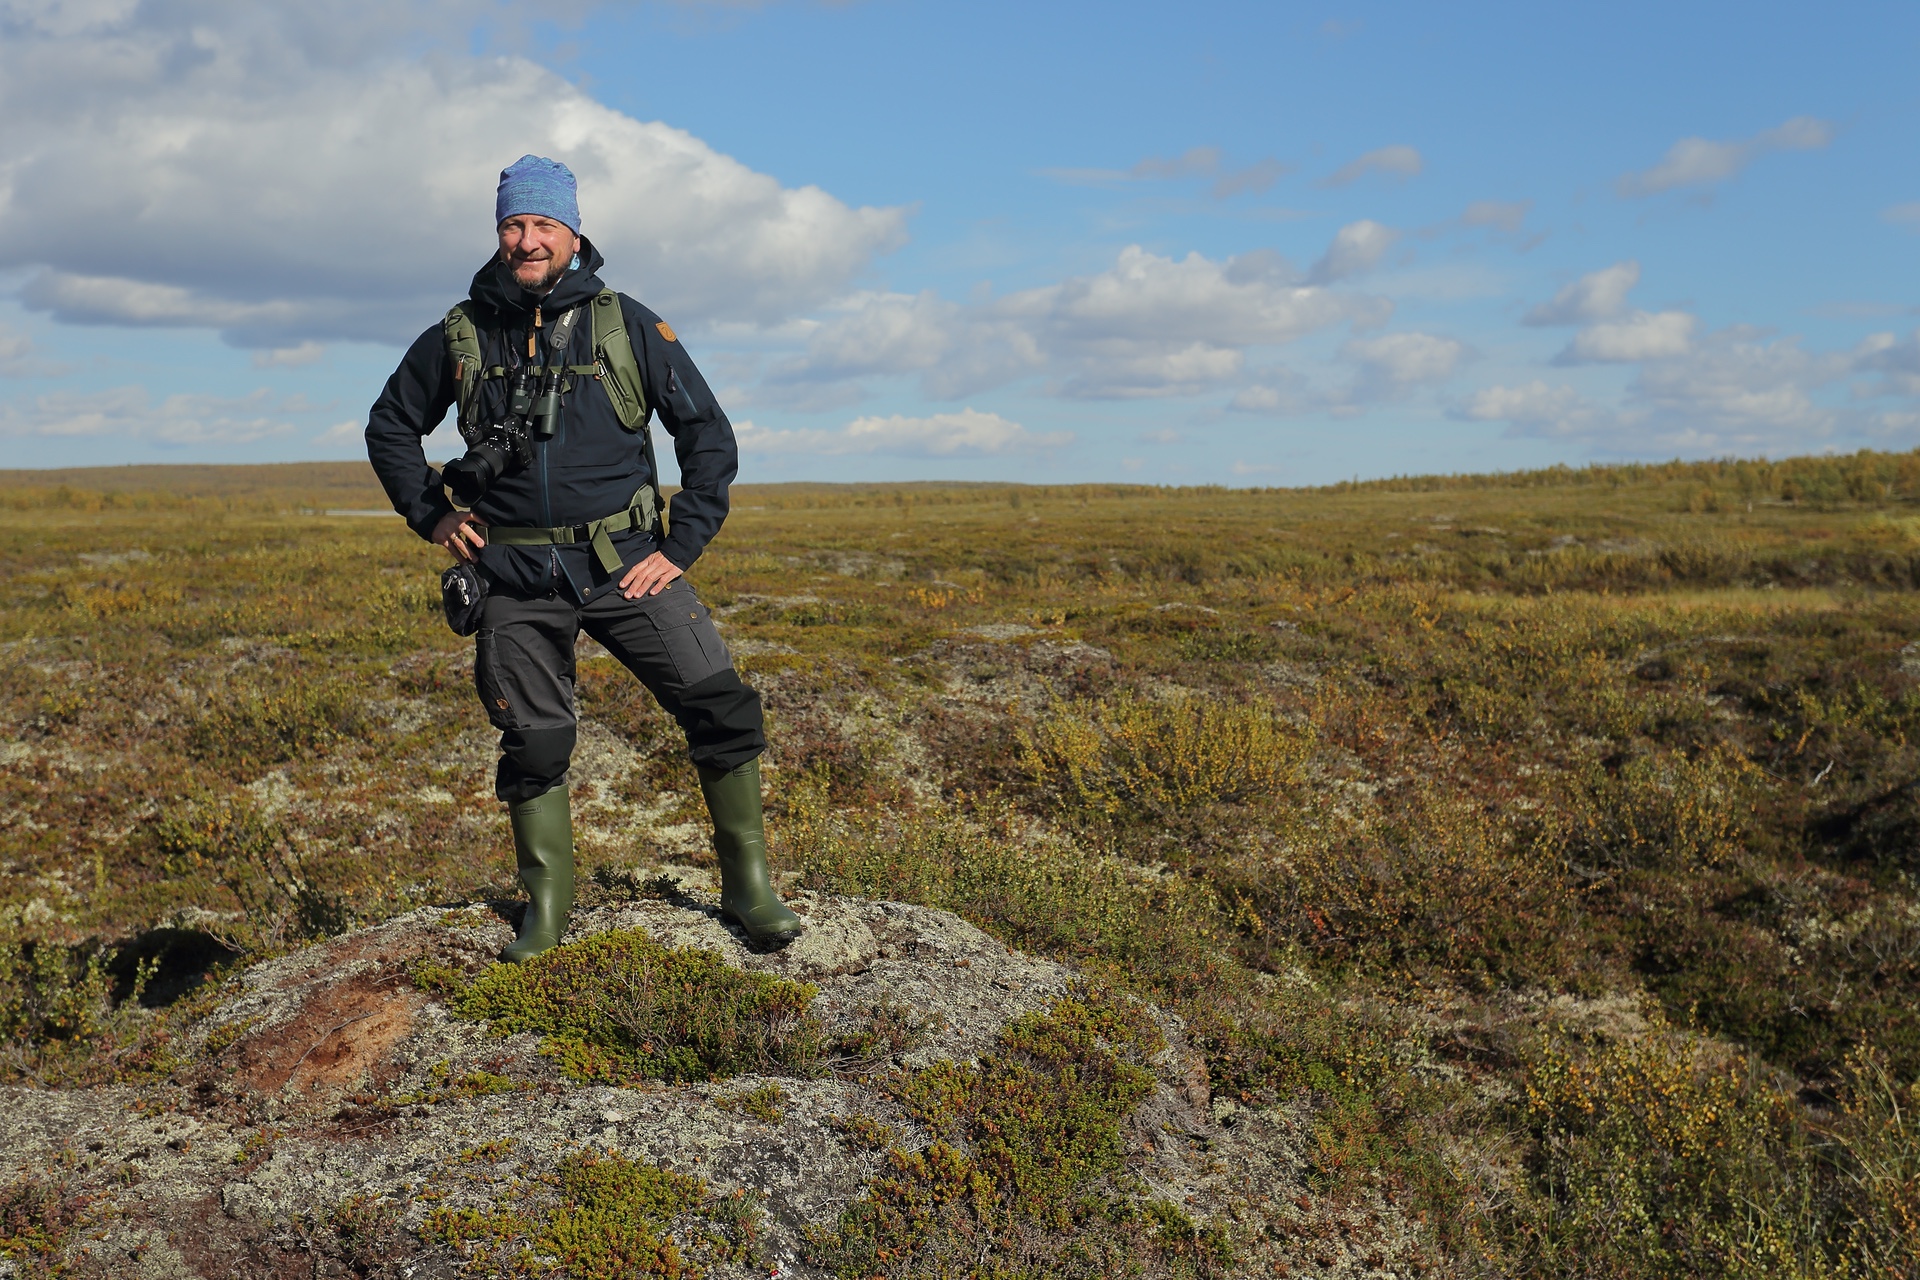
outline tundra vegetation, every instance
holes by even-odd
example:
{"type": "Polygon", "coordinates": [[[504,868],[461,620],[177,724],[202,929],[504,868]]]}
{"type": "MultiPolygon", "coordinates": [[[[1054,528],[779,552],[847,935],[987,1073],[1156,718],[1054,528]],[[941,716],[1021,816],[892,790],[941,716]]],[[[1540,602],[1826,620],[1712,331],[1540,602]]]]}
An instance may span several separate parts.
{"type": "MultiPolygon", "coordinates": [[[[1310,1107],[1313,1193],[1410,1204],[1434,1258],[1462,1274],[1901,1277],[1920,1255],[1920,463],[1920,453],[1850,457],[1609,467],[1270,490],[930,485],[740,487],[726,531],[693,573],[772,717],[767,776],[775,862],[809,887],[934,905],[1089,974],[1093,995],[1009,1026],[995,1055],[897,1079],[899,1106],[942,1140],[906,1154],[817,1242],[817,1263],[840,1274],[967,1274],[985,1241],[1017,1234],[1040,1275],[1063,1232],[1095,1241],[1097,1270],[1206,1275],[1230,1265],[1235,1245],[1168,1205],[1106,1195],[1116,1120],[1137,1099],[1155,1032],[1127,1011],[1131,993],[1181,1015],[1216,1095],[1244,1108],[1310,1107]]],[[[470,691],[470,651],[439,620],[436,556],[389,516],[363,467],[145,468],[0,476],[0,1071],[43,1088],[164,1077],[202,974],[429,903],[511,894],[508,836],[489,791],[491,748],[470,691]]],[[[770,1063],[803,1075],[864,1051],[823,1041],[801,986],[745,978],[636,937],[607,935],[541,967],[466,981],[427,973],[470,1018],[551,1032],[550,1050],[577,1079],[718,1077],[770,1063]],[[646,1052],[621,1051],[606,1027],[646,1025],[646,1052]]],[[[613,661],[588,646],[579,669],[583,869],[605,887],[705,855],[664,835],[700,816],[675,729],[613,661]],[[614,750],[641,764],[618,778],[595,769],[614,750]]],[[[514,1227],[581,1275],[667,1265],[666,1222],[699,1219],[692,1252],[745,1257],[744,1219],[698,1183],[608,1154],[568,1164],[546,1215],[514,1227]]],[[[53,1168],[0,1191],[0,1254],[43,1263],[86,1212],[53,1168]]],[[[370,1207],[347,1205],[342,1239],[391,1230],[370,1207]]],[[[729,1104],[777,1120],[780,1095],[762,1090],[729,1104]]],[[[505,1227],[448,1218],[431,1229],[463,1239],[505,1227]]],[[[853,1116],[864,1142],[887,1149],[887,1125],[853,1116]]]]}

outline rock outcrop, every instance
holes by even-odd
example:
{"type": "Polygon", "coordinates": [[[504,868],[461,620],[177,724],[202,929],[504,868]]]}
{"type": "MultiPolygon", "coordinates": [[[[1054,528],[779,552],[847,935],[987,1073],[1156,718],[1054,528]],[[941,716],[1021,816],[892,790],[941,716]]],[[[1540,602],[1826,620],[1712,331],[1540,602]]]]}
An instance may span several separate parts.
{"type": "MultiPolygon", "coordinates": [[[[565,1077],[532,1033],[501,1036],[460,1017],[419,978],[423,964],[472,975],[511,937],[508,904],[425,909],[252,966],[231,980],[176,1045],[183,1063],[165,1086],[7,1092],[0,1116],[5,1179],[57,1167],[86,1214],[64,1246],[76,1274],[122,1277],[447,1276],[466,1274],[476,1252],[447,1233],[422,1233],[426,1220],[482,1222],[515,1189],[549,1184],[564,1158],[606,1152],[702,1180],[712,1194],[750,1207],[752,1248],[706,1264],[710,1275],[812,1275],[807,1233],[829,1228],[884,1169],[887,1145],[914,1151],[934,1140],[897,1103],[884,1081],[940,1062],[969,1063],[993,1051],[1009,1022],[1073,995],[1081,981],[1070,968],[1015,952],[950,914],[911,905],[794,893],[808,932],[787,950],[761,955],[721,924],[707,894],[660,880],[650,897],[576,912],[569,941],[615,929],[642,929],[663,945],[716,950],[730,965],[816,986],[813,1011],[830,1037],[884,1015],[915,1030],[866,1061],[834,1063],[811,1078],[741,1078],[684,1084],[583,1085],[565,1077]]],[[[1387,1268],[1411,1246],[1404,1230],[1383,1225],[1378,1206],[1353,1206],[1348,1225],[1328,1206],[1305,1214],[1299,1121],[1210,1099],[1204,1064],[1186,1044],[1178,1019],[1150,1010],[1166,1045],[1151,1062],[1152,1089],[1123,1128],[1129,1186],[1202,1224],[1218,1222],[1237,1243],[1231,1273],[1272,1274],[1282,1256],[1355,1274],[1387,1268]]]]}

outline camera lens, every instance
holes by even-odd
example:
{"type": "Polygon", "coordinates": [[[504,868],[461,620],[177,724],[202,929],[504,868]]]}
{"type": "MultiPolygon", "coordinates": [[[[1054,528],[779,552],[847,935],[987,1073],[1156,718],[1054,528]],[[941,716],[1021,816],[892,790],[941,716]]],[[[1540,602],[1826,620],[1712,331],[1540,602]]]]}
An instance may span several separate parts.
{"type": "Polygon", "coordinates": [[[456,504],[469,508],[479,500],[506,469],[510,454],[490,435],[475,445],[461,458],[448,463],[442,471],[442,480],[456,504]]]}

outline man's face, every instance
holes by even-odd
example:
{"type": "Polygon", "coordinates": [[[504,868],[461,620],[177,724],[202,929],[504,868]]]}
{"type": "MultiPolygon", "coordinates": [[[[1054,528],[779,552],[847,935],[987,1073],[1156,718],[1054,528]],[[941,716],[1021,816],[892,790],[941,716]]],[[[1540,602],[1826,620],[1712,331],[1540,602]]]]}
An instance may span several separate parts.
{"type": "Polygon", "coordinates": [[[520,286],[532,291],[546,291],[556,283],[580,248],[580,238],[563,223],[536,215],[515,215],[500,223],[498,229],[500,261],[508,265],[520,286]]]}

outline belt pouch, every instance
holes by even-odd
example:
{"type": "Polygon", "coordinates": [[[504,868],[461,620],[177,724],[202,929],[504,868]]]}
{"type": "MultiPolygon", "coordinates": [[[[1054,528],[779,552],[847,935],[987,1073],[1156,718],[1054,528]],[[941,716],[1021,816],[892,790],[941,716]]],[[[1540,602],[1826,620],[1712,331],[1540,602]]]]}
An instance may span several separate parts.
{"type": "Polygon", "coordinates": [[[440,577],[443,606],[448,625],[455,634],[463,637],[473,635],[480,627],[482,611],[487,592],[486,581],[474,565],[458,564],[446,569],[440,577]]]}

